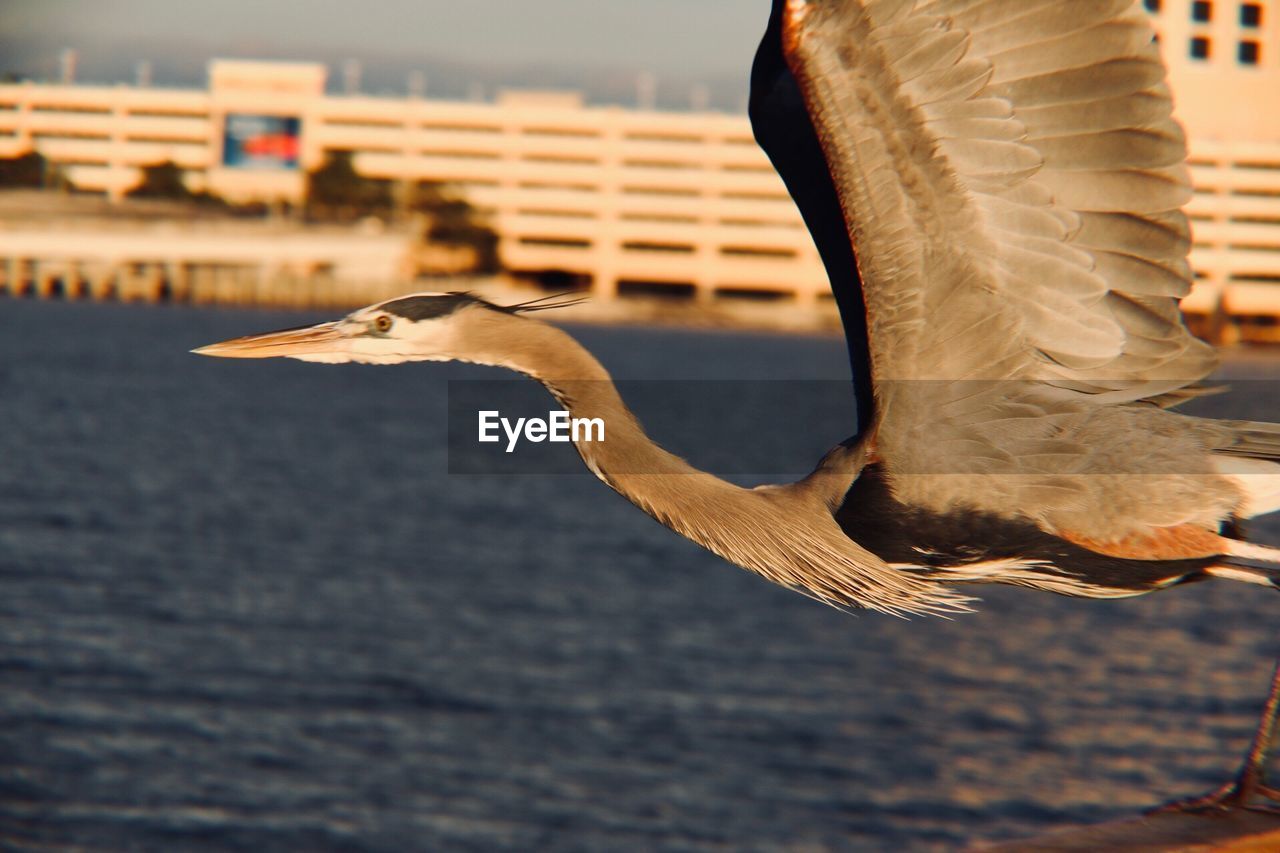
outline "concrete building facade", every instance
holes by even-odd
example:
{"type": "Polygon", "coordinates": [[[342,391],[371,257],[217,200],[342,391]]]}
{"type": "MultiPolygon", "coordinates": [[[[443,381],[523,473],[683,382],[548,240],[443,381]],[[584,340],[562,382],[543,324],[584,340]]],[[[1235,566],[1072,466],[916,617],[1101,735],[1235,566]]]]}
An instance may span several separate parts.
{"type": "Polygon", "coordinates": [[[819,299],[828,289],[818,256],[782,183],[757,145],[744,118],[713,113],[665,113],[583,105],[578,94],[557,92],[504,92],[492,103],[324,95],[325,69],[319,65],[214,61],[208,92],[25,83],[0,87],[0,157],[35,148],[62,168],[75,186],[119,196],[139,180],[141,167],[170,159],[187,171],[188,185],[236,200],[301,200],[306,170],[320,166],[328,150],[351,149],[357,170],[374,178],[447,181],[495,221],[503,261],[513,271],[566,273],[588,278],[603,297],[621,290],[792,296],[802,301],[819,299]],[[241,163],[232,154],[234,122],[265,117],[277,121],[249,144],[289,155],[241,163]]]}
{"type": "Polygon", "coordinates": [[[1183,306],[1188,313],[1205,315],[1222,310],[1242,324],[1273,329],[1280,310],[1280,3],[1275,0],[1141,0],[1155,26],[1169,71],[1178,116],[1188,130],[1194,197],[1188,208],[1195,236],[1191,262],[1201,280],[1183,306]]]}
{"type": "MultiPolygon", "coordinates": [[[[587,280],[601,297],[630,292],[790,299],[806,305],[830,298],[818,255],[778,176],[755,144],[746,117],[707,112],[673,113],[587,105],[573,92],[505,92],[489,103],[326,94],[326,68],[316,64],[214,61],[206,90],[24,83],[0,85],[0,157],[36,148],[80,187],[118,197],[138,181],[141,167],[171,159],[186,171],[188,184],[238,201],[300,200],[307,170],[318,166],[330,149],[352,150],[358,171],[397,181],[448,181],[493,219],[504,263],[515,272],[565,274],[587,280]]],[[[1169,65],[1179,115],[1189,131],[1195,198],[1189,208],[1196,233],[1192,261],[1200,280],[1185,308],[1206,315],[1225,307],[1243,315],[1270,304],[1267,316],[1280,312],[1280,3],[1276,0],[1140,0],[1152,17],[1169,65]]]]}

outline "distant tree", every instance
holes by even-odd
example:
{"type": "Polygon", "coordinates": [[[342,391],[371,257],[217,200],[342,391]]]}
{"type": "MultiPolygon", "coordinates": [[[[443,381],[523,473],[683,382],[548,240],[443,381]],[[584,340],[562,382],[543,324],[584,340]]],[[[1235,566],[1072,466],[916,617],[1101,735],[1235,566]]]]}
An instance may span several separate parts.
{"type": "Polygon", "coordinates": [[[414,186],[408,205],[409,209],[424,216],[426,223],[422,237],[426,242],[450,246],[464,246],[473,249],[477,260],[474,272],[486,274],[496,273],[502,268],[497,250],[499,239],[497,234],[465,199],[452,193],[446,185],[436,182],[423,181],[414,186]]]}
{"type": "Polygon", "coordinates": [[[389,216],[392,208],[392,189],[389,181],[374,179],[362,175],[354,168],[352,152],[347,150],[333,150],[328,152],[324,164],[307,174],[306,193],[307,216],[312,219],[348,221],[366,216],[389,216]]]}
{"type": "Polygon", "coordinates": [[[50,170],[48,160],[36,151],[30,150],[20,155],[10,158],[0,158],[0,187],[13,188],[37,188],[45,186],[50,170]]]}
{"type": "Polygon", "coordinates": [[[308,173],[306,187],[306,217],[311,220],[346,222],[368,216],[391,218],[394,212],[406,212],[420,215],[424,223],[421,238],[424,243],[472,249],[476,260],[473,272],[490,273],[499,271],[498,236],[469,203],[440,183],[425,181],[408,187],[406,192],[397,193],[391,181],[372,178],[362,175],[355,169],[352,151],[331,149],[320,167],[308,173]]]}
{"type": "Polygon", "coordinates": [[[161,199],[181,201],[189,201],[194,199],[195,195],[186,185],[183,179],[183,170],[170,159],[160,163],[144,166],[140,182],[125,193],[126,197],[144,199],[161,199]]]}
{"type": "Polygon", "coordinates": [[[226,201],[205,191],[194,192],[189,189],[184,180],[184,170],[170,159],[160,163],[144,166],[139,183],[125,193],[126,198],[175,201],[211,207],[227,207],[226,201]]]}

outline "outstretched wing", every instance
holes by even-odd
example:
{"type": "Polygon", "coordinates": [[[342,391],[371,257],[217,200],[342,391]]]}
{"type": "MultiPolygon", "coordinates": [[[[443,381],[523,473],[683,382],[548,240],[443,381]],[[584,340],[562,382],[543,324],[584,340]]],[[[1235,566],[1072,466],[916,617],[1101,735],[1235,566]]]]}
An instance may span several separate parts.
{"type": "Polygon", "coordinates": [[[770,19],[757,51],[752,67],[749,112],[754,135],[782,178],[798,208],[821,256],[843,323],[849,353],[856,408],[856,435],[861,435],[874,422],[874,398],[867,338],[867,316],[854,252],[844,220],[839,195],[828,171],[820,140],[810,118],[805,100],[782,52],[782,22],[785,3],[775,0],[770,19]]]}
{"type": "Polygon", "coordinates": [[[1171,117],[1171,103],[1150,25],[1130,0],[781,0],[784,56],[800,84],[834,182],[862,277],[874,381],[983,379],[1025,380],[1117,402],[1162,397],[1199,381],[1216,366],[1213,350],[1187,333],[1176,302],[1190,287],[1188,224],[1180,209],[1190,195],[1183,133],[1171,117]]]}

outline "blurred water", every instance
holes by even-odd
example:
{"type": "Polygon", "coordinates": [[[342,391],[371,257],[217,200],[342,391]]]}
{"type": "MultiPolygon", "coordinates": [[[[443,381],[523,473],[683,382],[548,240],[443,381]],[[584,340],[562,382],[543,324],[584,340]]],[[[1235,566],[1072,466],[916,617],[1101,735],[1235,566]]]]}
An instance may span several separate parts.
{"type": "MultiPolygon", "coordinates": [[[[1254,587],[1211,582],[1124,602],[1089,602],[987,587],[981,613],[949,621],[842,615],[740,572],[661,528],[588,476],[449,476],[444,444],[446,379],[502,375],[458,366],[325,367],[287,362],[224,363],[185,355],[197,344],[308,320],[294,315],[4,301],[0,318],[0,846],[115,850],[942,849],[1122,814],[1220,782],[1245,746],[1275,653],[1277,599],[1254,587]]],[[[615,373],[632,378],[838,378],[845,358],[839,340],[582,328],[576,331],[615,373]]],[[[847,432],[844,422],[697,423],[640,413],[672,448],[696,458],[757,437],[800,459],[813,459],[847,432]]],[[[1210,410],[1280,416],[1280,393],[1252,391],[1208,404],[1210,410]]],[[[1275,376],[1275,363],[1259,358],[1233,365],[1240,375],[1275,376]]]]}

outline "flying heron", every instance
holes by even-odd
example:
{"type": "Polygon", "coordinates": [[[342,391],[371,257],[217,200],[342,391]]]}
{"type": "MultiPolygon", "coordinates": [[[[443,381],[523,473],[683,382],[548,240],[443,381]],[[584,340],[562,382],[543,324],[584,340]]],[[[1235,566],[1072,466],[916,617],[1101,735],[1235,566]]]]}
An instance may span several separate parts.
{"type": "MultiPolygon", "coordinates": [[[[966,610],[972,600],[953,588],[965,582],[1006,583],[1094,599],[1133,596],[1210,576],[1280,586],[1280,550],[1244,542],[1239,522],[1280,508],[1280,424],[1191,418],[1171,408],[1210,389],[1203,382],[1217,364],[1213,349],[1187,332],[1176,301],[1189,290],[1186,150],[1150,25],[1133,0],[776,0],[752,70],[751,118],[755,133],[793,195],[824,261],[845,327],[858,411],[855,435],[830,451],[807,477],[791,485],[742,488],[696,469],[650,440],[599,362],[567,333],[528,315],[556,300],[502,307],[466,293],[418,293],[371,305],[334,322],[231,340],[197,349],[200,354],[240,358],[285,357],[322,362],[462,361],[509,368],[541,382],[573,417],[604,419],[605,442],[578,441],[580,456],[598,478],[666,526],[741,567],[828,603],[896,614],[942,614],[966,610]]],[[[1280,701],[1280,667],[1239,777],[1185,807],[1241,805],[1280,795],[1262,780],[1280,701]]]]}

